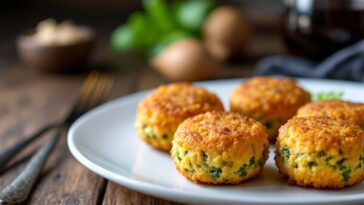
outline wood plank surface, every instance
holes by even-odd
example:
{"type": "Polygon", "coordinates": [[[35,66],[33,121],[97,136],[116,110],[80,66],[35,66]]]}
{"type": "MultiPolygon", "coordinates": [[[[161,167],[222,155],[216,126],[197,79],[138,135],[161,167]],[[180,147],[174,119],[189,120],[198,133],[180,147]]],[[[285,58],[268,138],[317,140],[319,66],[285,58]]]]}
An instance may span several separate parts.
{"type": "MultiPolygon", "coordinates": [[[[56,122],[63,118],[71,104],[76,98],[85,74],[62,75],[44,74],[21,67],[3,72],[0,78],[0,121],[0,150],[7,148],[49,122],[56,122]]],[[[108,181],[88,170],[75,160],[69,152],[66,143],[65,135],[58,144],[48,161],[27,204],[65,204],[74,205],[79,204],[92,205],[96,204],[111,205],[129,205],[133,204],[156,205],[178,204],[139,193],[108,181]]],[[[116,78],[112,99],[128,93],[155,87],[168,81],[144,63],[137,59],[126,61],[121,60],[115,65],[101,64],[94,67],[94,69],[102,69],[114,73],[116,78]]],[[[28,156],[50,136],[46,136],[31,146],[10,162],[8,166],[0,172],[0,188],[2,188],[12,180],[25,165],[28,156]]],[[[220,78],[251,76],[252,66],[247,63],[243,65],[233,64],[225,67],[219,74],[220,78]]],[[[107,56],[99,56],[95,59],[105,59],[108,63],[107,56]]]]}
{"type": "MultiPolygon", "coordinates": [[[[1,117],[1,128],[2,134],[0,148],[3,149],[12,145],[18,140],[30,134],[38,128],[49,122],[56,122],[64,116],[71,103],[76,97],[83,78],[80,76],[64,77],[36,75],[28,77],[27,73],[21,70],[15,70],[14,72],[7,75],[7,82],[6,86],[1,86],[1,95],[7,97],[0,100],[1,107],[6,107],[7,112],[1,117]]],[[[71,157],[67,149],[64,136],[59,143],[49,159],[37,184],[29,200],[28,204],[91,204],[97,201],[97,195],[95,195],[104,183],[103,179],[88,171],[83,168],[76,162],[71,157]],[[80,203],[74,203],[76,199],[80,203]]],[[[18,166],[9,168],[0,178],[1,188],[5,185],[19,173],[26,163],[23,163],[18,166]]],[[[34,145],[29,149],[28,153],[35,149],[38,145],[34,145]]],[[[23,152],[18,158],[20,159],[27,155],[23,152]]],[[[42,141],[46,140],[45,137],[42,141]]]]}
{"type": "MultiPolygon", "coordinates": [[[[62,76],[54,75],[46,75],[32,72],[28,72],[19,68],[8,72],[1,78],[0,85],[0,90],[1,96],[7,96],[0,98],[0,151],[14,144],[20,139],[25,137],[32,133],[38,128],[50,122],[56,122],[63,118],[71,105],[76,98],[85,75],[66,75],[62,76]]],[[[48,160],[46,165],[27,204],[101,204],[103,197],[103,193],[107,184],[106,180],[90,171],[85,168],[72,157],[68,150],[66,143],[66,136],[64,135],[48,160]]],[[[9,165],[1,172],[0,181],[0,189],[12,180],[26,164],[24,159],[49,137],[46,136],[23,152],[15,159],[8,163],[9,165]]],[[[115,88],[112,95],[114,98],[130,92],[132,88],[134,79],[132,74],[124,75],[116,78],[115,88]]]]}
{"type": "MultiPolygon", "coordinates": [[[[19,140],[32,133],[49,122],[55,122],[63,118],[72,103],[76,98],[86,74],[43,74],[36,71],[27,69],[19,65],[16,57],[7,57],[8,61],[0,61],[0,151],[14,144],[19,140]]],[[[167,201],[136,192],[108,181],[88,170],[73,158],[69,152],[66,143],[66,136],[64,136],[59,143],[49,159],[35,188],[26,204],[59,204],[76,205],[80,204],[91,205],[101,204],[106,205],[177,205],[177,203],[167,201]]],[[[114,89],[111,98],[116,98],[132,92],[153,88],[168,81],[152,69],[147,66],[145,62],[133,56],[115,56],[107,52],[108,38],[107,32],[99,44],[99,52],[93,56],[92,69],[102,70],[113,73],[116,78],[114,89]]],[[[233,78],[251,76],[256,61],[266,55],[283,53],[284,49],[276,33],[265,34],[261,35],[254,35],[246,49],[242,54],[239,62],[231,62],[221,70],[217,78],[233,78]]],[[[11,181],[25,165],[29,155],[50,136],[45,136],[28,148],[8,164],[6,168],[0,171],[0,189],[11,181]]],[[[0,53],[5,54],[9,52],[0,48],[0,53]]],[[[8,38],[5,42],[11,42],[8,38]]]]}
{"type": "Polygon", "coordinates": [[[112,182],[108,182],[108,184],[103,202],[103,205],[178,205],[178,203],[168,201],[150,196],[137,192],[131,190],[116,184],[112,182]]]}

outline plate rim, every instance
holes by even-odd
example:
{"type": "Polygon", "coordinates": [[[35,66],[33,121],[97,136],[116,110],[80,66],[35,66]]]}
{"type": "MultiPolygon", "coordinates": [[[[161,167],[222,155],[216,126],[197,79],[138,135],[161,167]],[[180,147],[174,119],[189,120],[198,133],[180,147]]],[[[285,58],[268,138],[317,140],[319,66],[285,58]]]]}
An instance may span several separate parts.
{"type": "MultiPolygon", "coordinates": [[[[174,198],[183,198],[187,197],[196,201],[205,202],[213,200],[220,202],[259,204],[314,204],[318,203],[333,204],[338,204],[344,202],[350,202],[352,203],[364,201],[364,193],[357,193],[349,195],[338,195],[333,197],[317,200],[309,198],[304,198],[297,202],[287,201],[283,199],[278,200],[278,198],[251,198],[247,197],[243,198],[229,198],[216,195],[212,198],[208,196],[201,195],[176,189],[172,189],[161,185],[152,183],[147,181],[143,181],[129,178],[121,173],[117,174],[92,161],[80,151],[75,142],[76,137],[75,133],[79,126],[88,120],[93,118],[98,115],[128,103],[127,102],[144,95],[152,90],[153,88],[120,97],[103,104],[89,111],[76,120],[70,127],[67,134],[67,144],[72,155],[84,166],[88,169],[105,178],[118,184],[139,192],[158,197],[174,201],[183,202],[174,198]],[[161,194],[154,194],[157,192],[161,194]]],[[[313,79],[311,78],[293,78],[299,82],[310,81],[318,83],[336,83],[345,84],[351,86],[364,86],[361,83],[341,80],[313,79]]],[[[194,84],[201,86],[207,83],[212,83],[212,84],[228,82],[242,82],[248,78],[234,78],[232,79],[224,79],[194,82],[194,84]]]]}

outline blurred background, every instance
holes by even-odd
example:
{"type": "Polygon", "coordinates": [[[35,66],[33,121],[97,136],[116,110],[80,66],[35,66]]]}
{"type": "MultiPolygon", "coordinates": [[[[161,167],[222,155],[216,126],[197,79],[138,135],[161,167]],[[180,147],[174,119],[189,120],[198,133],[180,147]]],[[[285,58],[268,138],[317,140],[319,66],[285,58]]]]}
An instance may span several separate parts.
{"type": "MultiPolygon", "coordinates": [[[[32,68],[31,72],[66,73],[63,71],[77,73],[81,70],[103,69],[122,73],[131,69],[135,70],[141,67],[150,67],[152,73],[167,81],[192,80],[202,80],[214,78],[227,78],[253,75],[256,63],[265,57],[273,55],[292,55],[301,57],[318,63],[338,50],[361,40],[364,35],[363,17],[364,3],[359,0],[272,0],[268,1],[258,0],[254,1],[244,0],[201,0],[193,5],[184,5],[186,1],[175,0],[163,1],[127,1],[107,0],[103,1],[91,0],[66,0],[60,1],[46,0],[4,0],[0,9],[0,72],[5,72],[15,67],[32,68]],[[36,41],[23,39],[34,34],[34,30],[39,23],[51,17],[57,23],[70,20],[73,24],[86,26],[93,31],[91,44],[67,57],[58,48],[51,51],[47,46],[60,47],[65,45],[38,45],[36,41]],[[194,39],[198,41],[175,44],[179,40],[194,39]],[[202,58],[211,63],[201,61],[202,58]]],[[[48,33],[43,28],[43,40],[51,39],[60,32],[48,33]]]]}
{"type": "MultiPolygon", "coordinates": [[[[130,59],[130,55],[111,52],[110,45],[110,37],[113,31],[119,26],[127,21],[129,15],[138,10],[143,10],[142,1],[128,1],[106,0],[102,1],[92,0],[65,0],[61,1],[51,0],[4,0],[0,9],[0,23],[1,27],[0,38],[0,73],[21,65],[27,68],[19,60],[16,48],[16,39],[19,34],[35,27],[39,22],[48,18],[52,18],[59,22],[66,20],[71,20],[78,25],[86,25],[91,27],[97,32],[98,40],[94,51],[89,61],[91,62],[89,66],[106,67],[123,70],[129,69],[119,65],[126,63],[122,59],[130,59]]],[[[252,68],[257,60],[265,56],[284,52],[284,47],[281,40],[280,31],[280,22],[282,14],[284,10],[283,2],[279,0],[264,1],[264,0],[251,1],[233,0],[217,1],[218,4],[227,4],[232,5],[238,9],[253,31],[254,33],[244,47],[242,54],[235,58],[224,63],[224,67],[230,68],[223,72],[222,77],[233,77],[236,72],[238,76],[245,75],[251,72],[252,68]]],[[[135,63],[145,65],[143,58],[137,58],[135,63]]]]}
{"type": "MultiPolygon", "coordinates": [[[[265,74],[284,75],[296,77],[325,78],[364,81],[364,42],[360,42],[364,35],[364,0],[142,0],[1,0],[0,12],[0,150],[10,147],[50,122],[59,122],[77,97],[84,79],[91,70],[101,70],[112,74],[115,82],[111,99],[174,81],[193,81],[214,79],[239,78],[265,74]]],[[[130,198],[135,200],[137,194],[113,183],[109,183],[81,166],[70,154],[66,145],[66,139],[62,138],[46,167],[47,172],[41,178],[36,190],[34,190],[28,204],[42,204],[49,200],[55,202],[49,204],[95,204],[104,201],[116,201],[123,202],[130,198]]],[[[6,172],[0,179],[0,186],[4,188],[26,164],[22,163],[10,172],[6,172]]],[[[141,201],[131,202],[135,204],[156,202],[147,198],[140,198],[141,201]]],[[[29,152],[19,155],[19,159],[28,156],[29,152]]],[[[35,149],[41,142],[30,147],[35,149]]]]}

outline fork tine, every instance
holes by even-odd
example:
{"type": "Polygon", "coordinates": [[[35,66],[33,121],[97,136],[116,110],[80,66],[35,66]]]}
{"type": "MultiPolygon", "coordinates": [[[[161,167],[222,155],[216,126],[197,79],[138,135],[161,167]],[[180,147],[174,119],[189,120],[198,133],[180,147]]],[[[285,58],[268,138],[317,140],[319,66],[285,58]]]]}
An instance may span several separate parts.
{"type": "Polygon", "coordinates": [[[97,82],[98,75],[96,72],[92,72],[86,79],[81,88],[80,93],[78,99],[76,103],[75,109],[78,110],[79,110],[86,105],[88,96],[90,96],[95,86],[96,80],[97,82]]]}
{"type": "Polygon", "coordinates": [[[80,99],[80,100],[77,107],[80,112],[87,110],[95,106],[101,102],[104,101],[111,91],[113,83],[113,81],[112,77],[102,74],[95,73],[92,77],[90,81],[92,82],[88,83],[85,83],[85,87],[84,92],[81,92],[80,99]]]}
{"type": "Polygon", "coordinates": [[[83,94],[89,93],[92,89],[91,89],[94,85],[96,81],[99,76],[99,74],[95,72],[92,72],[86,79],[81,88],[80,95],[81,95],[80,98],[81,98],[83,94]]]}
{"type": "Polygon", "coordinates": [[[81,114],[88,109],[104,100],[111,90],[112,86],[112,79],[104,75],[96,73],[91,73],[87,78],[81,89],[80,96],[76,104],[72,109],[69,114],[58,128],[56,132],[50,140],[46,144],[42,145],[38,151],[34,154],[27,165],[21,173],[8,185],[4,189],[0,191],[0,204],[6,204],[13,203],[22,204],[27,198],[46,161],[52,150],[59,139],[62,135],[62,131],[81,114]]]}
{"type": "Polygon", "coordinates": [[[90,99],[94,96],[98,87],[99,82],[100,78],[100,74],[96,72],[92,72],[89,76],[85,81],[84,85],[82,86],[79,98],[78,108],[81,109],[83,109],[90,106],[87,105],[90,103],[90,99]]]}
{"type": "Polygon", "coordinates": [[[104,75],[103,75],[101,80],[99,82],[98,89],[98,93],[97,97],[95,94],[93,101],[91,102],[91,106],[94,106],[99,103],[105,100],[107,96],[109,96],[110,93],[112,88],[113,82],[112,78],[110,76],[104,75]]]}
{"type": "Polygon", "coordinates": [[[102,99],[104,100],[108,97],[112,90],[114,83],[114,79],[110,76],[106,76],[107,80],[106,83],[107,81],[105,89],[103,93],[102,99]]]}
{"type": "MultiPolygon", "coordinates": [[[[29,144],[53,128],[58,126],[58,124],[50,124],[46,126],[45,126],[32,134],[32,135],[25,139],[18,142],[12,147],[8,149],[4,150],[0,153],[0,168],[4,165],[17,154],[22,150],[29,144]]],[[[89,96],[92,91],[92,90],[96,85],[98,76],[99,78],[99,74],[95,72],[92,72],[86,79],[81,88],[81,90],[79,95],[81,96],[82,95],[76,102],[73,108],[74,109],[76,109],[76,107],[85,107],[87,100],[86,96],[89,96]]],[[[72,115],[67,117],[64,121],[70,122],[73,118],[73,120],[79,115],[77,111],[77,110],[72,112],[72,115]]],[[[103,99],[107,97],[105,96],[105,97],[103,99]]],[[[107,93],[104,94],[106,95],[107,93]]]]}
{"type": "Polygon", "coordinates": [[[92,106],[98,102],[105,82],[104,81],[104,76],[100,75],[97,81],[94,90],[93,88],[93,92],[88,101],[88,103],[87,108],[92,106]]]}

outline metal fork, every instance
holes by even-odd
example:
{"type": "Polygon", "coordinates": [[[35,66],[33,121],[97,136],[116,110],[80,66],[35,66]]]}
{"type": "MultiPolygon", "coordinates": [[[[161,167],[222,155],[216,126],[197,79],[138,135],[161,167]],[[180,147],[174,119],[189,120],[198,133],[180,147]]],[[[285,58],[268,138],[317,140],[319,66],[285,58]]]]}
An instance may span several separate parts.
{"type": "Polygon", "coordinates": [[[11,204],[21,204],[28,198],[29,194],[37,179],[49,155],[59,139],[62,135],[64,129],[69,127],[69,125],[77,119],[81,115],[90,109],[103,102],[110,93],[112,88],[113,82],[112,78],[108,76],[96,73],[91,73],[83,85],[81,89],[80,95],[74,106],[72,108],[67,116],[59,126],[51,139],[46,144],[42,145],[36,153],[32,157],[27,165],[17,177],[0,192],[0,205],[11,204]]]}
{"type": "Polygon", "coordinates": [[[15,145],[5,150],[0,153],[0,169],[9,161],[14,157],[22,150],[27,146],[37,139],[45,134],[49,131],[58,126],[55,124],[49,124],[42,127],[31,135],[22,140],[18,141],[15,145]]]}

